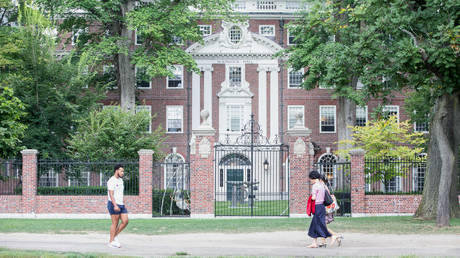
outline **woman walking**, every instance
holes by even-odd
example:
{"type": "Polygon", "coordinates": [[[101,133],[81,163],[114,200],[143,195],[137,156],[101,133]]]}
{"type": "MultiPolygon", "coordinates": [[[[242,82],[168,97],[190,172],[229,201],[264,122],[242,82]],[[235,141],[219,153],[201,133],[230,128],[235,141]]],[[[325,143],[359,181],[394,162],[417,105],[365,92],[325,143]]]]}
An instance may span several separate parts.
{"type": "Polygon", "coordinates": [[[327,228],[325,219],[326,213],[324,203],[324,198],[326,189],[324,184],[320,183],[320,176],[319,172],[315,171],[311,171],[309,175],[310,180],[312,185],[312,193],[311,199],[315,201],[315,212],[309,228],[308,235],[313,238],[313,243],[306,247],[312,248],[325,247],[326,245],[325,241],[319,245],[316,239],[320,237],[325,239],[331,236],[327,228]]]}
{"type": "MultiPolygon", "coordinates": [[[[341,235],[339,235],[330,229],[327,225],[333,221],[334,221],[334,210],[328,211],[328,207],[326,207],[326,217],[325,215],[326,226],[328,230],[331,235],[331,240],[329,244],[329,246],[333,246],[336,243],[338,243],[338,246],[341,246],[341,242],[343,238],[343,236],[341,235]]],[[[330,195],[331,194],[329,190],[328,183],[328,181],[324,174],[321,174],[320,177],[321,182],[324,186],[327,192],[328,191],[330,195]]],[[[335,203],[335,199],[334,197],[334,201],[335,203]]]]}

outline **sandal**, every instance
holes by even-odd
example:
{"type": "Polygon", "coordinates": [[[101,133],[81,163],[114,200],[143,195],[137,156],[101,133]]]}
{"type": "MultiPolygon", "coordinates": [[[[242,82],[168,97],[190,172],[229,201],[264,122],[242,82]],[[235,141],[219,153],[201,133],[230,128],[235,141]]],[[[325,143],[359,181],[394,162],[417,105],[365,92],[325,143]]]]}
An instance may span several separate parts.
{"type": "Polygon", "coordinates": [[[311,244],[306,247],[308,248],[318,248],[318,245],[316,244],[311,244]]]}

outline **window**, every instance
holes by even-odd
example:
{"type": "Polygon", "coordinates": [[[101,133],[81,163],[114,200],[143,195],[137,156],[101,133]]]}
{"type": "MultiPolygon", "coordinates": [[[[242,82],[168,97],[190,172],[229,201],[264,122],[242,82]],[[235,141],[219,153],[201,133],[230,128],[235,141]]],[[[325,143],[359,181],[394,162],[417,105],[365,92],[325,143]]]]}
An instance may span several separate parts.
{"type": "Polygon", "coordinates": [[[111,178],[112,174],[107,172],[106,173],[100,172],[100,178],[99,176],[100,180],[100,186],[107,186],[107,183],[110,178],[111,178]]]}
{"type": "Polygon", "coordinates": [[[296,117],[299,112],[302,113],[302,117],[301,122],[302,125],[305,125],[304,112],[304,106],[288,106],[288,129],[290,129],[294,128],[297,121],[297,117],[296,117]]]}
{"type": "Polygon", "coordinates": [[[142,45],[143,43],[143,38],[141,34],[137,33],[137,29],[135,32],[135,45],[142,45]]]}
{"type": "Polygon", "coordinates": [[[146,70],[144,67],[136,67],[135,69],[136,83],[136,87],[139,89],[147,89],[151,88],[151,81],[149,76],[147,75],[146,70]]]}
{"type": "Polygon", "coordinates": [[[187,169],[184,162],[184,158],[180,155],[176,153],[171,153],[166,157],[165,162],[165,189],[183,189],[187,185],[186,182],[188,175],[186,174],[188,170],[187,169]]]}
{"type": "Polygon", "coordinates": [[[355,125],[358,126],[366,126],[367,122],[367,117],[368,113],[367,110],[367,106],[363,107],[357,106],[356,109],[356,120],[355,125]]]}
{"type": "Polygon", "coordinates": [[[229,76],[230,86],[233,87],[239,87],[241,86],[242,76],[242,68],[240,67],[230,67],[229,70],[229,76]]]}
{"type": "Polygon", "coordinates": [[[238,44],[240,41],[242,37],[242,33],[241,29],[237,26],[232,26],[229,31],[229,35],[230,41],[234,44],[238,44]]]}
{"type": "Polygon", "coordinates": [[[288,83],[288,87],[291,88],[300,88],[303,80],[303,72],[302,70],[296,71],[289,70],[288,83]]]}
{"type": "Polygon", "coordinates": [[[259,28],[259,34],[265,36],[275,36],[275,26],[273,25],[260,25],[259,28]]]}
{"type": "Polygon", "coordinates": [[[116,73],[114,65],[104,65],[103,68],[103,79],[106,83],[106,87],[110,89],[116,89],[117,87],[116,73]]]}
{"type": "Polygon", "coordinates": [[[277,2],[275,1],[257,1],[257,9],[260,10],[276,10],[277,8],[277,2]]]}
{"type": "Polygon", "coordinates": [[[89,186],[90,172],[81,172],[79,176],[78,174],[78,177],[70,177],[68,181],[68,185],[71,186],[89,186]]]}
{"type": "Polygon", "coordinates": [[[336,188],[336,168],[337,158],[331,153],[325,153],[320,157],[318,161],[319,163],[319,172],[324,175],[325,175],[329,182],[330,186],[334,189],[336,188]]]}
{"type": "Polygon", "coordinates": [[[320,132],[323,133],[335,133],[336,108],[336,106],[320,106],[320,132]]]}
{"type": "MultiPolygon", "coordinates": [[[[147,111],[149,115],[150,118],[151,116],[151,106],[149,105],[142,105],[140,106],[136,106],[136,112],[147,111]]],[[[146,126],[146,131],[150,133],[151,131],[151,121],[149,121],[149,123],[147,127],[146,126]]]]}
{"type": "Polygon", "coordinates": [[[173,77],[167,77],[167,88],[183,88],[182,80],[183,76],[183,66],[181,65],[175,65],[173,68],[173,77]]]}
{"type": "Polygon", "coordinates": [[[168,106],[166,107],[167,117],[167,122],[166,120],[167,126],[167,132],[170,133],[182,133],[183,131],[183,107],[181,106],[168,106]]]}
{"type": "Polygon", "coordinates": [[[51,187],[49,186],[57,187],[58,185],[58,176],[56,172],[55,173],[53,169],[51,169],[46,173],[41,175],[39,179],[39,186],[46,186],[51,187]]]}
{"type": "Polygon", "coordinates": [[[424,187],[424,182],[426,171],[427,166],[426,165],[426,159],[427,153],[423,153],[419,155],[419,158],[421,158],[421,160],[416,162],[414,166],[413,173],[413,191],[418,192],[422,192],[424,187]]]}
{"type": "Polygon", "coordinates": [[[420,132],[427,133],[429,132],[429,127],[428,122],[418,122],[420,123],[415,122],[414,124],[414,128],[416,132],[420,132]]]}
{"type": "Polygon", "coordinates": [[[227,130],[233,132],[240,132],[242,128],[243,123],[242,118],[243,120],[243,106],[241,105],[228,105],[227,108],[227,130]]]}
{"type": "Polygon", "coordinates": [[[288,41],[288,45],[294,45],[296,44],[295,35],[288,29],[287,33],[288,41]]]}
{"type": "Polygon", "coordinates": [[[391,116],[395,115],[397,118],[397,122],[399,122],[399,106],[389,105],[383,107],[383,115],[385,118],[389,118],[391,116]]]}
{"type": "Polygon", "coordinates": [[[211,35],[212,31],[212,26],[210,25],[199,25],[199,29],[202,34],[203,38],[204,37],[211,35]]]}
{"type": "Polygon", "coordinates": [[[401,189],[401,178],[400,176],[396,176],[388,180],[384,183],[384,186],[385,192],[396,193],[394,192],[399,192],[401,189]]]}

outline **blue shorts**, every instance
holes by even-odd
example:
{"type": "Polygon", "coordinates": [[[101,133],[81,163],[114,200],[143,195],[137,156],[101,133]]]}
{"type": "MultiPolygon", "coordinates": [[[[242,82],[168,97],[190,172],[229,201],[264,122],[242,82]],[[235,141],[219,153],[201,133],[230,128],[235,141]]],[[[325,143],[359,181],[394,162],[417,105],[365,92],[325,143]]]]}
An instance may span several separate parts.
{"type": "Polygon", "coordinates": [[[110,215],[118,215],[123,213],[124,214],[128,213],[127,209],[126,209],[125,205],[118,205],[118,206],[120,210],[119,212],[118,210],[118,212],[114,210],[114,206],[112,202],[110,201],[108,201],[107,206],[108,212],[109,210],[110,215]]]}

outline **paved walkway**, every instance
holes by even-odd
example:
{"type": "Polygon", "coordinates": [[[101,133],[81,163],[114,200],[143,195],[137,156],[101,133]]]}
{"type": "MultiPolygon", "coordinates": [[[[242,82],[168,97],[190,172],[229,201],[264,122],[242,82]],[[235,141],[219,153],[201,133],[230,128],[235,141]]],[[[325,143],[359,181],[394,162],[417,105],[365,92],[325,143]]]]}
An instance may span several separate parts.
{"type": "Polygon", "coordinates": [[[128,255],[149,257],[174,255],[179,252],[194,256],[343,256],[396,256],[401,255],[444,256],[460,257],[460,234],[430,235],[405,235],[345,233],[342,247],[332,247],[317,249],[310,249],[305,247],[311,240],[306,237],[305,232],[290,231],[288,232],[250,233],[239,234],[199,233],[195,234],[157,235],[153,236],[130,234],[121,234],[119,238],[123,246],[119,250],[107,247],[108,236],[100,233],[78,234],[46,234],[12,233],[0,234],[0,247],[15,249],[85,252],[109,253],[116,255],[128,255]]]}

